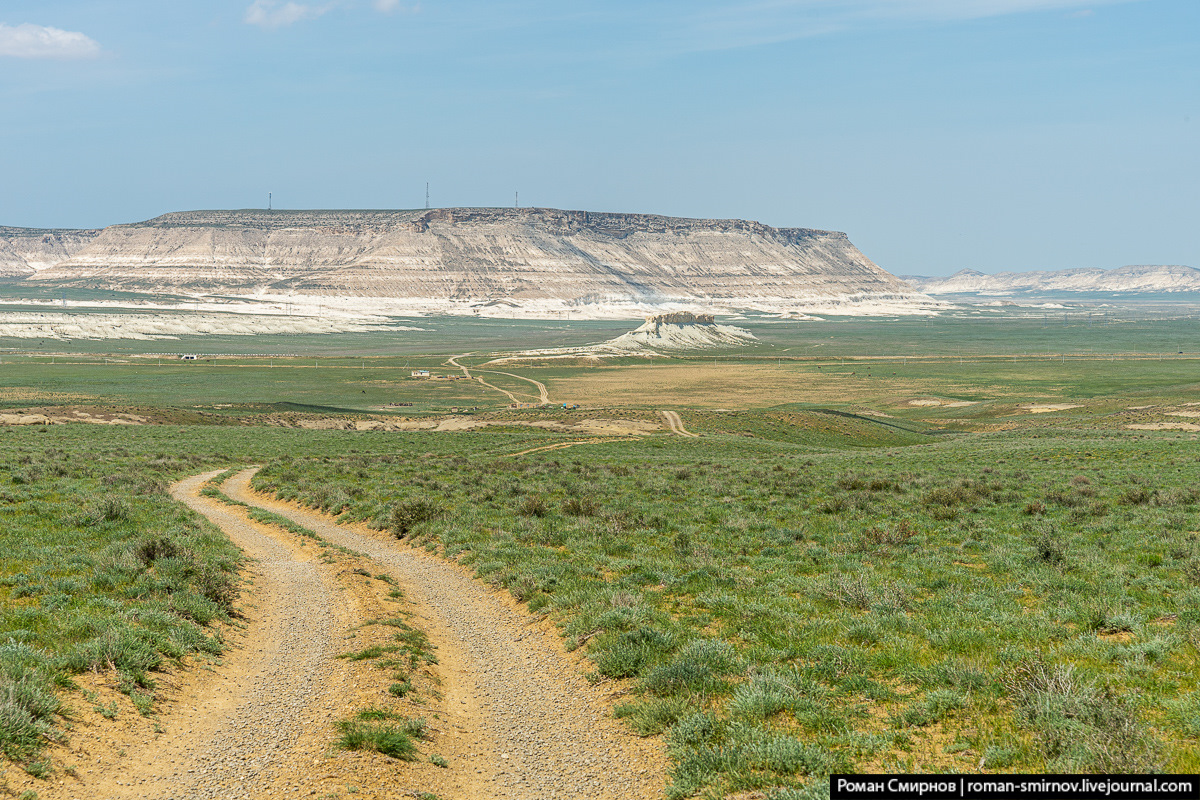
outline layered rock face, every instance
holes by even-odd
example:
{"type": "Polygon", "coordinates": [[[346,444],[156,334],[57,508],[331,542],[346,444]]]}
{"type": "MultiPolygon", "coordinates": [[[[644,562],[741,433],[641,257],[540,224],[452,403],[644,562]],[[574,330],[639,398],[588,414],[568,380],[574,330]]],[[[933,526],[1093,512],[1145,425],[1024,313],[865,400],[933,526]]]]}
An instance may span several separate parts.
{"type": "Polygon", "coordinates": [[[26,277],[69,259],[88,245],[101,231],[95,230],[29,229],[0,226],[0,277],[26,277]]]}
{"type": "Polygon", "coordinates": [[[1096,268],[1073,269],[1056,271],[1006,272],[990,275],[971,270],[963,270],[946,278],[907,277],[907,281],[921,292],[932,294],[1002,294],[1052,292],[1096,292],[1119,293],[1129,292],[1148,293],[1200,292],[1200,271],[1191,267],[1174,265],[1132,265],[1108,270],[1096,268]]]}
{"type": "Polygon", "coordinates": [[[895,306],[918,305],[927,299],[871,262],[842,233],[798,228],[778,229],[748,221],[680,219],[651,215],[532,209],[455,208],[417,211],[217,211],[174,213],[140,223],[108,227],[53,267],[36,272],[30,279],[103,288],[179,293],[424,299],[472,306],[498,302],[564,308],[609,304],[697,304],[746,308],[793,308],[804,302],[842,303],[887,302],[895,306]]]}

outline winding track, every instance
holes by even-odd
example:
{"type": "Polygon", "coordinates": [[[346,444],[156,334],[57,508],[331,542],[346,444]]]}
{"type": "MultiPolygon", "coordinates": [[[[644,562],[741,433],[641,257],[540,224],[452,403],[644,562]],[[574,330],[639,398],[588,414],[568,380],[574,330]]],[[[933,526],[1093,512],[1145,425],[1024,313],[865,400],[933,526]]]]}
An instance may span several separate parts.
{"type": "MultiPolygon", "coordinates": [[[[470,355],[470,353],[465,353],[457,356],[450,357],[445,364],[462,370],[465,377],[474,379],[484,386],[504,394],[509,397],[512,402],[518,404],[524,402],[513,393],[492,384],[477,375],[472,375],[467,366],[458,363],[457,359],[470,355]]],[[[532,384],[539,390],[539,402],[543,404],[550,404],[547,387],[541,382],[512,373],[492,370],[477,370],[475,372],[485,372],[509,376],[532,384]]]]}
{"type": "Polygon", "coordinates": [[[323,745],[312,738],[313,730],[326,731],[347,676],[346,664],[337,660],[336,639],[348,620],[348,610],[331,573],[304,555],[302,549],[271,536],[222,503],[198,495],[200,487],[220,470],[183,480],[172,487],[172,495],[220,526],[237,546],[254,560],[254,608],[250,611],[251,623],[242,648],[228,656],[216,678],[182,701],[167,719],[167,728],[180,734],[154,743],[121,766],[116,780],[101,780],[90,792],[91,797],[186,800],[235,797],[258,797],[275,792],[301,791],[304,785],[298,765],[320,756],[323,745]]]}
{"type": "MultiPolygon", "coordinates": [[[[337,524],[327,515],[307,511],[254,493],[248,485],[255,469],[244,470],[229,480],[223,490],[232,498],[285,515],[329,541],[363,553],[400,582],[406,594],[426,617],[421,624],[438,648],[444,695],[445,720],[461,742],[462,797],[483,800],[540,800],[579,798],[647,800],[663,796],[665,763],[656,745],[636,738],[610,717],[600,690],[587,684],[552,632],[533,627],[529,617],[506,598],[492,593],[452,564],[410,549],[378,533],[337,524]]],[[[214,727],[219,739],[177,743],[178,748],[199,747],[190,772],[175,772],[174,793],[157,795],[186,798],[265,795],[252,784],[253,776],[275,768],[273,744],[260,753],[253,747],[259,736],[271,743],[274,729],[281,730],[278,750],[305,733],[303,713],[293,726],[262,710],[284,703],[283,716],[289,714],[287,702],[266,698],[249,707],[246,699],[227,704],[214,727]],[[201,775],[220,784],[227,771],[231,780],[245,774],[249,783],[214,794],[192,788],[201,775]],[[227,738],[245,739],[247,748],[228,755],[227,738]],[[255,731],[242,735],[239,726],[250,724],[259,717],[255,731]]],[[[255,679],[247,697],[256,698],[255,691],[284,687],[299,694],[293,705],[311,708],[337,688],[327,687],[332,599],[311,579],[272,590],[261,598],[268,618],[278,614],[285,624],[270,636],[278,648],[275,671],[255,679]],[[288,625],[314,625],[314,632],[297,638],[288,625]],[[298,651],[287,643],[298,638],[302,642],[298,651]]],[[[176,496],[217,523],[263,564],[272,582],[294,572],[302,577],[306,570],[292,566],[266,542],[255,541],[237,526],[243,522],[224,506],[192,494],[212,473],[185,480],[176,487],[176,496]],[[279,578],[268,567],[274,561],[280,562],[279,578]]],[[[307,734],[329,727],[327,717],[308,727],[307,734]]],[[[122,796],[156,797],[146,792],[122,796]]]]}
{"type": "Polygon", "coordinates": [[[493,370],[477,370],[477,372],[486,372],[492,374],[499,374],[511,377],[533,384],[538,390],[540,404],[551,404],[547,388],[542,382],[513,373],[493,370]]]}
{"type": "Polygon", "coordinates": [[[684,437],[698,438],[699,434],[689,432],[685,429],[680,415],[676,411],[660,410],[660,414],[666,422],[671,431],[677,435],[684,437]]]}

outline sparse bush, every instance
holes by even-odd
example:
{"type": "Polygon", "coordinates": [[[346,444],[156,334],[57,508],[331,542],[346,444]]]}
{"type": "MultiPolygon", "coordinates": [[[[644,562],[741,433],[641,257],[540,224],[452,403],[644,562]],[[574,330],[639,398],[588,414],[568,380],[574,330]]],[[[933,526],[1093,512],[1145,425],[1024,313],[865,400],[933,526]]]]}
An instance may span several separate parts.
{"type": "Polygon", "coordinates": [[[830,578],[822,592],[826,597],[851,608],[866,609],[877,608],[881,610],[903,610],[909,607],[911,599],[907,591],[895,582],[883,582],[873,587],[866,576],[861,574],[850,575],[839,574],[830,578]]]}
{"type": "Polygon", "coordinates": [[[440,517],[444,512],[442,508],[436,504],[423,499],[399,502],[393,506],[389,515],[388,526],[396,538],[401,539],[408,537],[417,525],[440,517]]]}
{"type": "Polygon", "coordinates": [[[1006,682],[1019,716],[1034,732],[1037,744],[1050,771],[1073,772],[1149,773],[1161,770],[1161,743],[1139,722],[1134,708],[1129,700],[1080,677],[1072,666],[1049,664],[1037,658],[1020,663],[1006,682]]]}
{"type": "Polygon", "coordinates": [[[858,543],[858,549],[868,549],[872,547],[886,547],[897,546],[905,544],[919,533],[918,529],[910,520],[902,519],[896,525],[889,527],[872,526],[862,530],[862,536],[858,543]]]}
{"type": "Polygon", "coordinates": [[[530,495],[525,497],[517,507],[517,513],[522,516],[529,517],[544,517],[549,511],[549,505],[545,498],[540,495],[530,495]]]}
{"type": "Polygon", "coordinates": [[[1117,502],[1122,505],[1133,506],[1146,505],[1155,497],[1156,491],[1142,485],[1135,485],[1124,490],[1118,495],[1117,502]]]}
{"type": "Polygon", "coordinates": [[[571,516],[582,517],[590,517],[595,516],[601,512],[599,506],[591,497],[568,497],[563,501],[562,508],[564,513],[571,516]]]}
{"type": "Polygon", "coordinates": [[[194,572],[193,581],[196,589],[202,596],[215,604],[225,613],[233,614],[235,610],[234,605],[238,595],[238,589],[236,576],[211,563],[204,563],[194,572]]]}
{"type": "Polygon", "coordinates": [[[148,566],[158,559],[174,557],[179,554],[180,549],[173,540],[161,535],[144,538],[135,544],[133,550],[134,554],[144,566],[148,566]]]}
{"type": "Polygon", "coordinates": [[[1036,560],[1054,566],[1061,566],[1066,560],[1066,552],[1063,540],[1059,533],[1054,529],[1043,528],[1037,532],[1031,543],[1033,548],[1036,560]]]}

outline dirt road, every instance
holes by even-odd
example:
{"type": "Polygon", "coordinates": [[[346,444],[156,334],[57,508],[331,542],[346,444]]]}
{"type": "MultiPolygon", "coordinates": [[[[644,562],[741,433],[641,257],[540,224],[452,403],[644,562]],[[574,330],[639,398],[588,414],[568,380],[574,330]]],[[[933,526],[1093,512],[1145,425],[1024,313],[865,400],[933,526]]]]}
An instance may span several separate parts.
{"type": "Polygon", "coordinates": [[[665,410],[660,410],[660,414],[672,432],[679,436],[697,438],[699,435],[687,431],[684,427],[682,420],[677,412],[665,410]]]}
{"type": "Polygon", "coordinates": [[[331,542],[362,552],[394,577],[424,616],[421,625],[437,647],[448,713],[458,715],[452,724],[464,741],[462,771],[480,778],[468,797],[543,800],[550,798],[660,798],[665,782],[665,763],[657,744],[639,739],[610,717],[603,688],[594,687],[581,677],[578,663],[562,651],[560,640],[549,630],[536,624],[507,597],[492,593],[455,566],[406,547],[383,534],[363,528],[339,525],[326,515],[305,510],[253,493],[248,484],[254,470],[243,471],[229,481],[225,490],[232,498],[282,514],[331,542]]]}
{"type": "Polygon", "coordinates": [[[469,378],[473,377],[466,366],[459,364],[457,360],[459,358],[465,357],[470,355],[470,353],[465,353],[460,355],[451,357],[445,362],[445,365],[453,366],[458,369],[461,369],[465,377],[469,378]]]}
{"type": "Polygon", "coordinates": [[[637,738],[610,716],[614,684],[592,686],[580,676],[585,665],[564,650],[550,623],[532,618],[506,594],[493,593],[456,565],[407,547],[387,535],[364,528],[338,525],[332,518],[260,496],[248,487],[254,470],[248,468],[223,484],[229,497],[288,516],[331,543],[353,549],[346,563],[324,557],[322,548],[310,540],[250,520],[243,511],[197,493],[214,472],[189,478],[171,488],[174,496],[217,524],[254,560],[246,608],[247,625],[236,646],[212,672],[183,673],[183,685],[155,719],[156,736],[132,737],[115,722],[100,721],[97,742],[76,742],[77,766],[70,780],[36,786],[45,800],[72,798],[174,800],[221,798],[341,797],[343,790],[368,800],[437,796],[443,800],[658,799],[665,785],[666,762],[659,743],[637,738]],[[347,579],[390,587],[376,575],[391,575],[415,612],[409,622],[425,631],[436,650],[432,687],[416,707],[433,734],[418,762],[395,761],[380,755],[336,750],[333,723],[387,698],[387,674],[371,664],[336,657],[355,648],[365,624],[386,614],[347,579]],[[427,760],[431,751],[449,764],[443,769],[427,760]]]}
{"type": "MultiPolygon", "coordinates": [[[[199,488],[216,472],[192,477],[172,487],[173,496],[216,522],[252,560],[254,600],[247,612],[249,623],[239,648],[225,658],[217,674],[200,676],[178,696],[174,709],[159,718],[163,728],[177,735],[157,737],[130,755],[121,749],[122,763],[84,764],[77,768],[80,785],[59,785],[68,797],[191,799],[264,796],[271,793],[308,792],[305,775],[326,744],[311,737],[311,730],[329,731],[329,720],[337,711],[348,674],[347,665],[337,659],[337,637],[353,616],[345,597],[337,590],[330,572],[299,548],[272,537],[223,504],[197,495],[199,488]]],[[[38,791],[43,798],[57,795],[49,788],[38,791]]]]}
{"type": "Polygon", "coordinates": [[[485,372],[493,374],[499,374],[518,379],[533,384],[537,389],[539,393],[539,402],[543,404],[550,404],[551,401],[549,397],[547,388],[544,383],[514,373],[491,370],[477,370],[477,372],[485,372]]]}
{"type": "MultiPolygon", "coordinates": [[[[477,375],[473,376],[467,367],[459,363],[457,359],[471,355],[469,352],[449,358],[444,364],[461,370],[465,377],[474,379],[482,385],[505,395],[515,404],[526,402],[513,393],[486,381],[477,375]]],[[[537,381],[510,373],[491,370],[476,370],[510,376],[533,384],[538,388],[541,403],[546,404],[550,402],[545,385],[537,381]]]]}

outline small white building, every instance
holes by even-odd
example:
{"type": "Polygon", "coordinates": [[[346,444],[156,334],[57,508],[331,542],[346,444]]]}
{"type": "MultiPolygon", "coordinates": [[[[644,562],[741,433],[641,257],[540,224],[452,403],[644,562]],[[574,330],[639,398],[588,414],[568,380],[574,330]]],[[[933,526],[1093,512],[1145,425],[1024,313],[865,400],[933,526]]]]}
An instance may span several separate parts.
{"type": "Polygon", "coordinates": [[[411,373],[411,377],[416,378],[430,378],[430,371],[425,369],[420,369],[418,370],[413,370],[411,373]]]}

